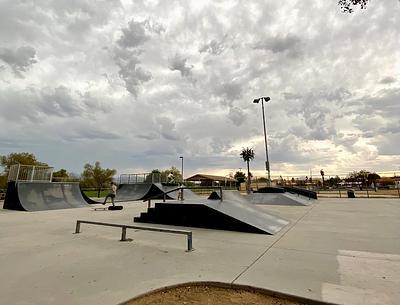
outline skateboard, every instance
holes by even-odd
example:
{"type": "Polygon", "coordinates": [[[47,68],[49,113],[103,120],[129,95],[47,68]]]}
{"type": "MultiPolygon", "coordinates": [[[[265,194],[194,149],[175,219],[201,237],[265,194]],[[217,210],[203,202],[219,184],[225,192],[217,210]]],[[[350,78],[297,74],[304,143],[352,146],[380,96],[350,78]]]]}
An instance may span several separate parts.
{"type": "Polygon", "coordinates": [[[93,210],[96,211],[103,210],[101,211],[112,210],[122,210],[123,208],[123,206],[113,206],[105,207],[107,206],[103,206],[101,207],[94,207],[93,210]]]}
{"type": "Polygon", "coordinates": [[[122,210],[123,208],[123,206],[110,206],[109,205],[108,210],[122,210]]]}

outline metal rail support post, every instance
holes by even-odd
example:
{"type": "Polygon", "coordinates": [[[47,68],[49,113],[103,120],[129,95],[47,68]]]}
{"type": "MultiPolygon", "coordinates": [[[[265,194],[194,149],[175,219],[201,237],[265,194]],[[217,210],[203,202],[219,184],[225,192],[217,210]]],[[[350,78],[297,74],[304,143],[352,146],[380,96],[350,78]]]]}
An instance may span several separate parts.
{"type": "Polygon", "coordinates": [[[119,241],[127,241],[126,236],[126,229],[128,229],[124,226],[120,227],[122,228],[121,236],[121,240],[119,241]]]}
{"type": "Polygon", "coordinates": [[[187,236],[187,252],[191,251],[193,250],[192,243],[192,232],[189,232],[187,236]]]}
{"type": "Polygon", "coordinates": [[[75,234],[81,233],[80,232],[80,221],[77,221],[76,225],[75,234]]]}

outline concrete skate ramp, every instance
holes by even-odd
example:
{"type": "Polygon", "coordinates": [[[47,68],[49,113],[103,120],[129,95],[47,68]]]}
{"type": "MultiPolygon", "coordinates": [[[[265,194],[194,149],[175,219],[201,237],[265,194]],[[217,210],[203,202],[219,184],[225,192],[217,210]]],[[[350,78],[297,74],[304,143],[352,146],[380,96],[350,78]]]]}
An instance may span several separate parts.
{"type": "Polygon", "coordinates": [[[282,188],[284,188],[285,192],[301,195],[306,197],[307,198],[318,199],[317,193],[314,191],[309,190],[296,187],[288,187],[286,186],[282,188]]]}
{"type": "Polygon", "coordinates": [[[304,197],[297,194],[287,193],[253,193],[246,196],[253,204],[268,205],[272,205],[295,206],[307,206],[313,204],[315,201],[315,199],[309,198],[304,197]]]}
{"type": "MultiPolygon", "coordinates": [[[[118,189],[115,201],[132,201],[152,199],[157,199],[155,198],[161,199],[163,198],[164,190],[162,184],[144,183],[138,183],[136,184],[121,184],[118,189]]],[[[167,199],[173,199],[171,196],[167,195],[167,199]]]]}
{"type": "Polygon", "coordinates": [[[78,183],[54,183],[48,182],[44,183],[32,182],[10,182],[8,188],[6,197],[3,208],[8,209],[27,211],[37,211],[63,209],[85,207],[89,206],[83,197],[78,183]]]}
{"type": "Polygon", "coordinates": [[[235,200],[227,199],[228,195],[223,201],[202,199],[189,199],[182,202],[178,201],[164,202],[155,204],[154,208],[148,208],[147,213],[141,213],[140,217],[135,217],[134,222],[140,222],[173,225],[237,231],[268,234],[275,234],[288,224],[288,221],[268,213],[258,208],[245,200],[235,200]]]}

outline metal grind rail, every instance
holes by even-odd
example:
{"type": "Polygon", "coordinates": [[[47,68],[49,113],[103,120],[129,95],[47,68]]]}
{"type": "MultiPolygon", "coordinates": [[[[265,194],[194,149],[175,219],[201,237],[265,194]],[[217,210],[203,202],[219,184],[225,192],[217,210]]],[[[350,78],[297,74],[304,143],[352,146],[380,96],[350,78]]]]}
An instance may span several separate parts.
{"type": "MultiPolygon", "coordinates": [[[[166,195],[173,192],[180,191],[182,192],[179,200],[183,201],[184,200],[182,191],[185,189],[193,190],[198,189],[218,189],[219,191],[220,200],[223,201],[223,189],[221,186],[217,187],[192,187],[180,186],[176,188],[165,192],[163,192],[163,202],[166,202],[166,195]]],[[[150,197],[143,201],[149,201],[149,208],[150,206],[150,200],[155,199],[161,195],[156,195],[151,197],[150,197]]]]}
{"type": "Polygon", "coordinates": [[[82,220],[77,220],[76,225],[75,234],[80,233],[81,225],[82,223],[96,225],[114,227],[118,227],[122,229],[121,236],[121,241],[129,241],[126,237],[126,229],[134,229],[151,231],[158,232],[177,234],[186,235],[187,237],[187,252],[193,251],[192,240],[192,232],[187,230],[182,230],[162,228],[142,226],[135,226],[119,224],[107,223],[82,220]]]}

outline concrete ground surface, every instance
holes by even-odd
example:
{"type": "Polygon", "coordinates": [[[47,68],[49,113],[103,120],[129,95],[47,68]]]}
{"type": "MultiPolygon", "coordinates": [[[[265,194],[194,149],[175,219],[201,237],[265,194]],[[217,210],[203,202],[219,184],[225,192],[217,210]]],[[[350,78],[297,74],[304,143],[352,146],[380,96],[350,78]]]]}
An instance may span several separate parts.
{"type": "Polygon", "coordinates": [[[268,235],[192,228],[194,252],[186,252],[186,236],[128,229],[127,236],[132,242],[119,242],[121,229],[82,224],[80,235],[74,233],[76,219],[108,222],[133,225],[132,219],[147,209],[147,203],[137,202],[125,203],[123,211],[94,211],[91,207],[74,209],[37,212],[0,211],[0,304],[32,305],[61,304],[83,304],[87,305],[118,304],[144,292],[169,285],[194,281],[215,281],[248,285],[340,304],[359,305],[395,305],[400,303],[400,199],[322,199],[311,206],[258,206],[265,210],[289,220],[290,224],[274,236],[268,235]]]}

